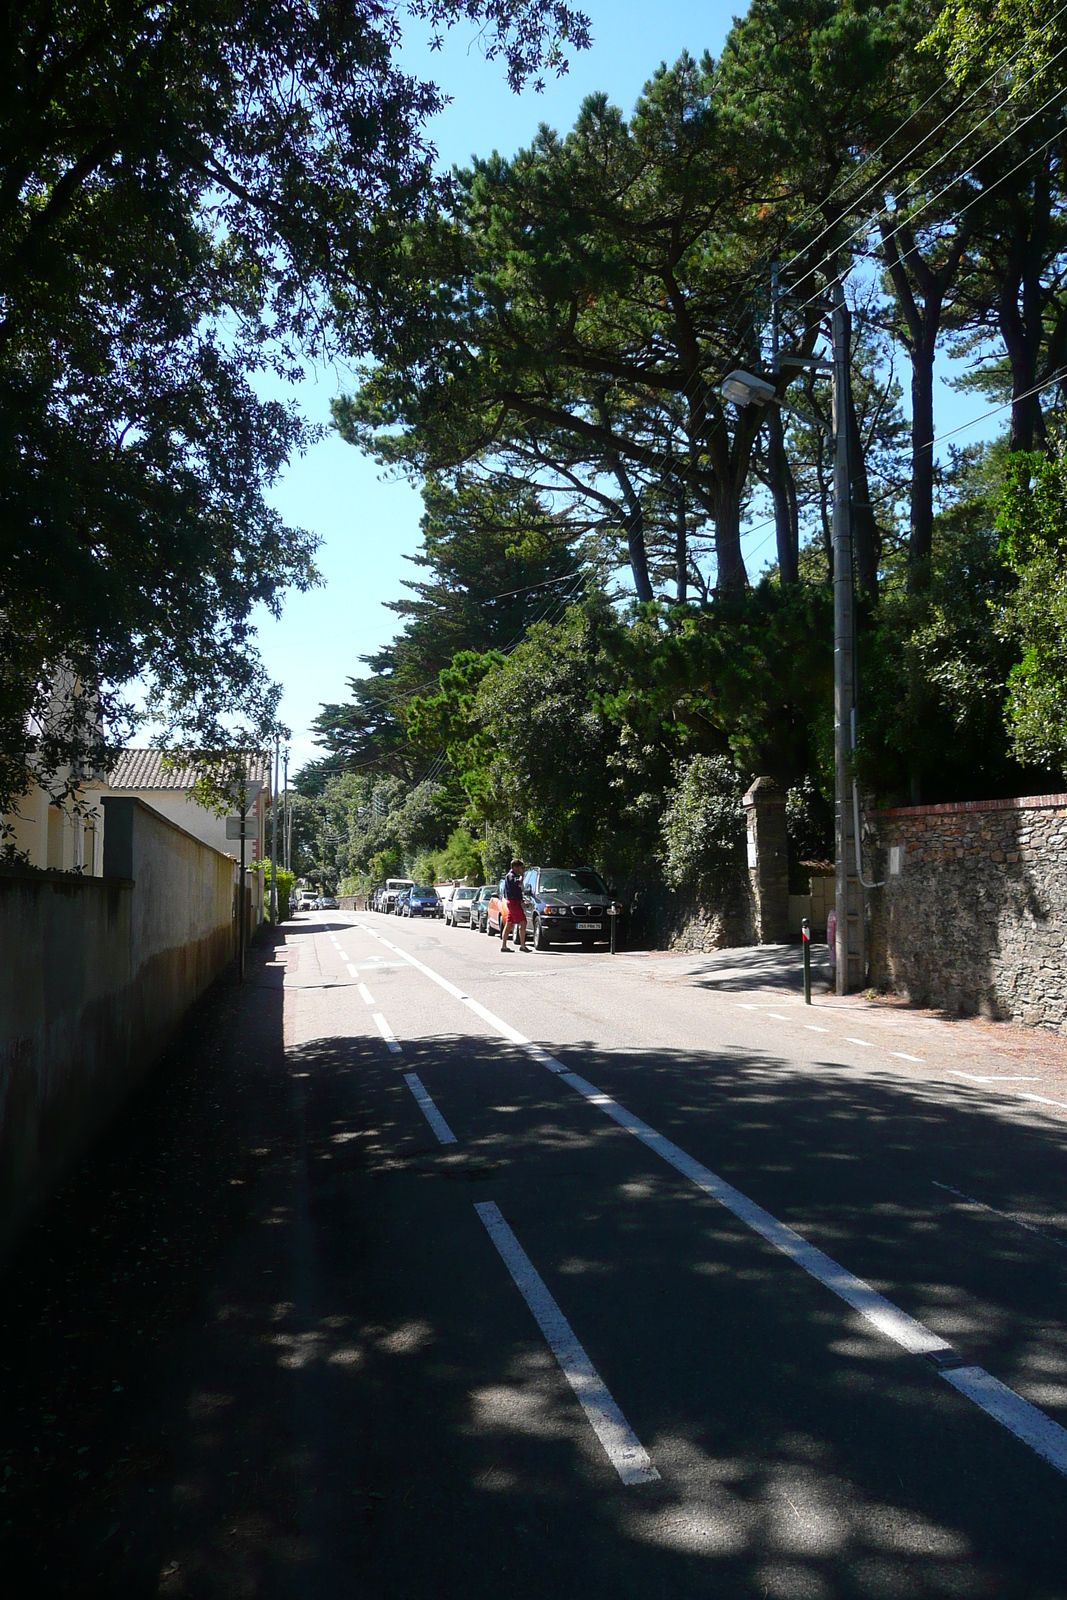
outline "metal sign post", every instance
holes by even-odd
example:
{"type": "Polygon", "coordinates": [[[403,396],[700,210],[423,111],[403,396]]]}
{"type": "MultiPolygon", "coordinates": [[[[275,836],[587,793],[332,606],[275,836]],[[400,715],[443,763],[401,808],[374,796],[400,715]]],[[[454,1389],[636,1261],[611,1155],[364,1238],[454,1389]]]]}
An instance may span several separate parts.
{"type": "Polygon", "coordinates": [[[239,893],[238,897],[239,907],[239,936],[238,969],[239,983],[243,984],[245,976],[246,912],[245,887],[245,848],[246,832],[242,826],[239,831],[240,837],[239,893]]]}
{"type": "Polygon", "coordinates": [[[247,784],[243,785],[246,813],[226,820],[226,839],[240,841],[238,901],[238,970],[239,982],[243,983],[245,975],[246,921],[245,888],[245,839],[258,836],[258,821],[247,816],[248,803],[254,800],[259,790],[259,785],[251,786],[247,784]]]}

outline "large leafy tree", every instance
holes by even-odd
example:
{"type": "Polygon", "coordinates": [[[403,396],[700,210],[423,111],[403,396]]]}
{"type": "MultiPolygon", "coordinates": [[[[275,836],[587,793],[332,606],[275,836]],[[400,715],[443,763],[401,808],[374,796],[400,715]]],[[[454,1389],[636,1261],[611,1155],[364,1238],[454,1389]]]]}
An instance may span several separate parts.
{"type": "Polygon", "coordinates": [[[563,616],[567,600],[583,590],[586,576],[568,537],[570,529],[548,513],[536,494],[520,485],[489,485],[463,478],[451,486],[434,480],[424,488],[423,544],[413,563],[429,576],[406,584],[411,596],[388,604],[405,621],[401,632],[388,644],[363,660],[370,672],[349,679],[350,700],[324,706],[314,725],[330,764],[369,770],[375,767],[409,779],[426,768],[427,743],[424,730],[412,737],[409,710],[419,697],[436,689],[439,676],[464,651],[510,650],[518,644],[530,622],[563,616]]]}
{"type": "Polygon", "coordinates": [[[1067,473],[1063,460],[1049,461],[1038,455],[1019,455],[1010,462],[998,518],[1002,554],[1017,582],[1004,596],[998,615],[998,634],[1018,656],[1008,678],[1007,716],[1015,757],[1060,775],[1067,771],[1067,586],[1064,575],[1067,555],[1067,473]]]}
{"type": "MultiPolygon", "coordinates": [[[[759,159],[759,142],[735,134],[718,101],[716,64],[687,57],[654,75],[629,122],[602,96],[591,96],[566,138],[543,127],[532,147],[508,162],[496,155],[457,175],[453,207],[411,230],[401,253],[409,287],[408,314],[388,320],[373,348],[379,362],[358,397],[337,404],[336,417],[349,436],[386,460],[419,472],[450,471],[474,462],[491,473],[536,474],[545,488],[569,503],[594,508],[622,533],[637,599],[652,599],[648,554],[649,528],[696,515],[713,525],[718,587],[725,590],[745,583],[739,520],[752,447],[762,419],[753,409],[735,413],[720,399],[719,380],[732,365],[759,365],[758,327],[751,316],[750,279],[759,252],[774,253],[777,179],[759,159]]],[[[811,349],[820,316],[816,312],[795,322],[796,348],[811,349]]]]}
{"type": "MultiPolygon", "coordinates": [[[[255,372],[266,364],[291,375],[301,352],[327,339],[342,267],[347,317],[379,280],[371,245],[376,218],[412,216],[432,186],[431,153],[419,130],[441,95],[402,72],[393,61],[403,9],[387,0],[262,4],[257,0],[93,0],[63,8],[37,1],[2,11],[0,45],[6,75],[0,109],[0,737],[3,754],[0,804],[9,803],[28,779],[27,754],[45,779],[70,760],[98,758],[104,720],[118,711],[118,685],[136,675],[147,680],[157,715],[200,744],[232,738],[243,711],[246,739],[270,723],[276,698],[255,656],[249,615],[257,601],[275,607],[286,585],[312,582],[312,540],[269,512],[263,490],[309,433],[287,408],[257,397],[255,372]]],[[[544,63],[561,67],[563,39],[586,42],[584,18],[555,0],[418,0],[409,8],[441,28],[462,15],[483,20],[515,83],[544,63]]]]}

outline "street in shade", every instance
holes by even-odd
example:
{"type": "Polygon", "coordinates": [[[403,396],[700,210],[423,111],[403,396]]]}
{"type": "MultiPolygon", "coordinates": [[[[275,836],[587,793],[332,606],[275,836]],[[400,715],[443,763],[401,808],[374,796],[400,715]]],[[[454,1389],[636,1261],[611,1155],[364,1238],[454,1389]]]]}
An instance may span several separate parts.
{"type": "Polygon", "coordinates": [[[497,941],[367,912],[315,912],[285,926],[276,943],[251,949],[246,982],[209,995],[154,1077],[30,1231],[5,1280],[2,1556],[12,1595],[486,1596],[1033,1596],[1067,1596],[1067,1222],[1063,1202],[1067,1072],[1062,1051],[1020,1068],[975,1026],[833,999],[817,962],[812,1006],[804,1005],[798,950],[779,946],[689,959],[564,947],[503,959],[497,941]]]}

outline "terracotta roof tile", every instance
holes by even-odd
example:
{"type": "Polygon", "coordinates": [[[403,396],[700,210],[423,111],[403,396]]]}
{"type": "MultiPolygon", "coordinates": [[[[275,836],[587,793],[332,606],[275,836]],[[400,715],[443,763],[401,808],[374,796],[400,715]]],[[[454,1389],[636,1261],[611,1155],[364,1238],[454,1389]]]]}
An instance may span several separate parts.
{"type": "MultiPolygon", "coordinates": [[[[111,789],[150,790],[188,790],[197,782],[198,772],[195,765],[163,767],[163,754],[160,750],[131,748],[123,751],[109,774],[108,782],[111,789]]],[[[270,754],[263,752],[251,752],[248,757],[248,781],[259,783],[270,789],[270,754]]]]}

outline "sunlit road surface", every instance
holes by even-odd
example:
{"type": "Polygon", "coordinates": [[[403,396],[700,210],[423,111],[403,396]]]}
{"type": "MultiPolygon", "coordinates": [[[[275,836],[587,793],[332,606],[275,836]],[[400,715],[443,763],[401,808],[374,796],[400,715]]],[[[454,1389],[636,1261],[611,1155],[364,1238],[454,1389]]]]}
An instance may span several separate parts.
{"type": "Polygon", "coordinates": [[[254,964],[251,987],[219,996],[201,1034],[212,1041],[188,1083],[181,1062],[40,1228],[10,1278],[21,1304],[5,1313],[11,1389],[7,1549],[43,1593],[448,1597],[943,1596],[1067,1597],[1067,1095],[1063,1081],[917,1017],[761,991],[742,981],[703,985],[635,956],[569,951],[506,954],[480,934],[363,913],[322,913],[287,925],[285,945],[254,964]],[[174,1175],[206,1142],[218,1155],[207,1170],[174,1175]],[[108,1271],[122,1298],[109,1309],[108,1271]]]}

